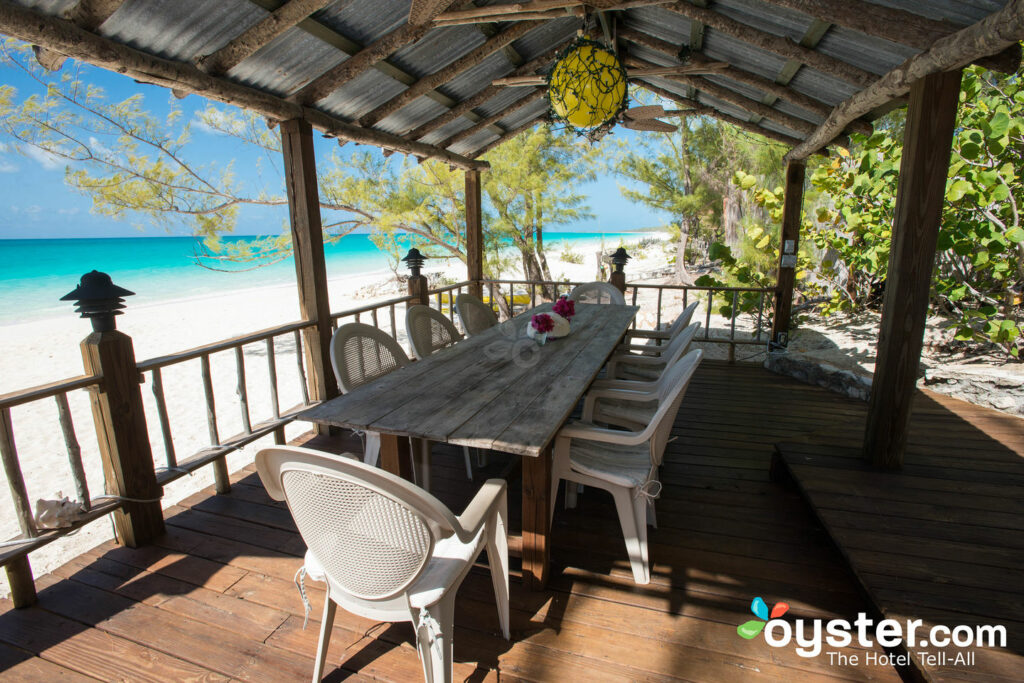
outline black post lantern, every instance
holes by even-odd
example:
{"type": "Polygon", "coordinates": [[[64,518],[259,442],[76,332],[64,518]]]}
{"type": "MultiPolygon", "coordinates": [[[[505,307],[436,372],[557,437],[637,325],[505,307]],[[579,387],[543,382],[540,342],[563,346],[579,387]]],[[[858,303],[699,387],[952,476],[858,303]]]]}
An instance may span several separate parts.
{"type": "Polygon", "coordinates": [[[426,257],[421,254],[417,248],[411,248],[407,254],[402,260],[410,269],[412,278],[420,276],[420,270],[424,264],[426,257]]]}
{"type": "Polygon", "coordinates": [[[613,272],[622,273],[625,265],[631,258],[626,251],[624,247],[619,247],[616,252],[613,253],[611,260],[615,267],[613,272]]]}
{"type": "Polygon", "coordinates": [[[134,295],[133,292],[113,284],[108,274],[94,270],[81,277],[78,287],[64,296],[59,300],[76,302],[76,311],[80,313],[82,318],[90,319],[94,332],[106,332],[116,329],[114,316],[120,315],[125,307],[123,297],[134,295]]]}

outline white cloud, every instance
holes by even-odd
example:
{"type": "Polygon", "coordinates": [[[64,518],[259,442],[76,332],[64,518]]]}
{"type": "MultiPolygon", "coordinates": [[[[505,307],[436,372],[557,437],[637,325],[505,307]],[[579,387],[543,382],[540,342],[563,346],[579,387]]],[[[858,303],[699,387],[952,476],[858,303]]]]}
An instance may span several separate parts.
{"type": "Polygon", "coordinates": [[[0,173],[13,173],[19,170],[18,166],[12,163],[6,161],[0,160],[0,173]]]}
{"type": "Polygon", "coordinates": [[[81,209],[76,207],[72,208],[63,208],[58,210],[58,214],[72,216],[76,215],[80,213],[81,209]]]}
{"type": "Polygon", "coordinates": [[[51,170],[57,169],[63,166],[61,159],[55,155],[51,153],[34,146],[26,145],[24,149],[25,154],[36,161],[46,169],[51,170]]]}
{"type": "Polygon", "coordinates": [[[22,213],[33,215],[38,214],[42,212],[42,207],[38,205],[31,205],[22,209],[22,213]]]}

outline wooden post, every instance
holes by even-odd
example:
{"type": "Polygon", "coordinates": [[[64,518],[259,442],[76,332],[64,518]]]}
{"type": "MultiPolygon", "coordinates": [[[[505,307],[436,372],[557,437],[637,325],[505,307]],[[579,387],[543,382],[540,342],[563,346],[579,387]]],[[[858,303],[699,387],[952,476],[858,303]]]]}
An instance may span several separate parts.
{"type": "Polygon", "coordinates": [[[415,298],[417,302],[423,305],[429,305],[429,290],[427,278],[421,274],[417,274],[409,276],[407,284],[407,291],[410,296],[415,298]]]}
{"type": "MultiPolygon", "coordinates": [[[[338,395],[339,391],[330,361],[330,344],[332,333],[316,172],[311,125],[307,121],[294,119],[282,122],[281,129],[286,184],[301,318],[316,325],[303,329],[309,397],[311,401],[327,400],[338,395]]],[[[319,433],[326,428],[318,425],[313,428],[319,433]]]]}
{"type": "Polygon", "coordinates": [[[551,448],[547,447],[539,457],[522,457],[522,572],[524,582],[530,590],[540,590],[545,587],[548,576],[550,560],[550,545],[549,541],[551,512],[550,508],[554,503],[551,497],[552,457],[551,448]]]}
{"type": "Polygon", "coordinates": [[[90,400],[104,472],[106,494],[149,502],[124,502],[123,507],[113,515],[119,541],[130,547],[136,547],[164,534],[164,524],[160,502],[162,492],[157,482],[140,387],[141,379],[137,366],[131,338],[116,329],[89,334],[81,344],[85,373],[102,377],[99,386],[90,388],[90,400]]]}
{"type": "Polygon", "coordinates": [[[771,340],[777,343],[781,341],[779,335],[784,333],[788,335],[795,282],[795,269],[799,243],[805,173],[805,161],[789,161],[786,170],[786,178],[782,224],[780,238],[780,256],[775,294],[775,312],[771,336],[771,340]]]}
{"type": "Polygon", "coordinates": [[[467,261],[467,278],[471,283],[468,291],[478,298],[482,298],[483,260],[482,205],[480,170],[465,170],[466,249],[467,261]]]}
{"type": "Polygon", "coordinates": [[[863,453],[875,466],[886,469],[901,468],[906,443],[925,327],[938,233],[944,201],[952,139],[959,101],[961,71],[932,74],[916,81],[911,87],[895,210],[892,242],[877,352],[876,366],[870,397],[863,453]]]}
{"type": "Polygon", "coordinates": [[[612,256],[613,270],[609,278],[609,283],[616,287],[625,295],[626,289],[626,277],[624,271],[624,267],[630,258],[622,246],[612,256]]]}

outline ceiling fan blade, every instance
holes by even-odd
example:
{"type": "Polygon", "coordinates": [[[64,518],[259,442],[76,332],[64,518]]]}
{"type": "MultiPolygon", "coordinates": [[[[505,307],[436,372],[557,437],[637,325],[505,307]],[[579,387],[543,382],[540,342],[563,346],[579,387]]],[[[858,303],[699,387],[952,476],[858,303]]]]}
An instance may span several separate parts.
{"type": "Polygon", "coordinates": [[[633,120],[627,119],[621,123],[625,127],[633,130],[653,132],[661,132],[668,133],[677,131],[677,126],[655,119],[633,120]]]}
{"type": "Polygon", "coordinates": [[[519,77],[512,77],[497,79],[491,83],[495,86],[505,86],[509,87],[528,86],[542,86],[547,84],[546,76],[521,76],[519,77]]]}
{"type": "Polygon", "coordinates": [[[408,18],[408,23],[414,25],[421,26],[426,24],[453,4],[454,0],[412,0],[408,18]]]}
{"type": "Polygon", "coordinates": [[[649,105],[647,106],[640,106],[627,109],[625,113],[627,117],[634,120],[651,119],[663,116],[665,111],[663,107],[659,105],[649,105]]]}

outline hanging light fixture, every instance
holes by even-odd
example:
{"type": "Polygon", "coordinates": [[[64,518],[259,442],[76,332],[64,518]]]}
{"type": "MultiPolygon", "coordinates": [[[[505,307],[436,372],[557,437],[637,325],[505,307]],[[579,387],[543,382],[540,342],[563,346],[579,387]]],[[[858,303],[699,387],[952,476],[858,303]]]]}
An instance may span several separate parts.
{"type": "Polygon", "coordinates": [[[548,90],[551,118],[564,123],[576,133],[592,139],[598,139],[613,126],[628,107],[627,73],[612,50],[597,42],[581,37],[564,51],[554,66],[548,78],[548,90]]]}

